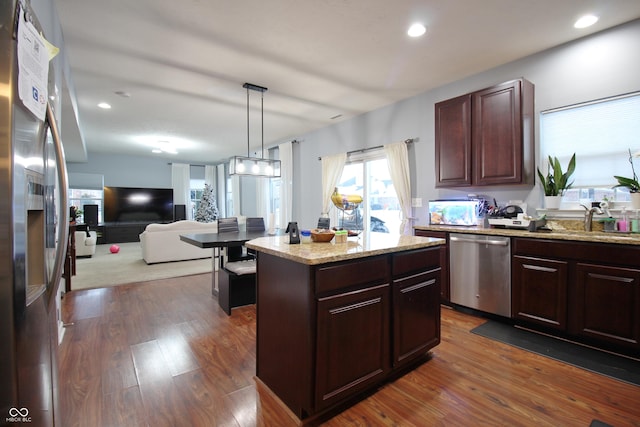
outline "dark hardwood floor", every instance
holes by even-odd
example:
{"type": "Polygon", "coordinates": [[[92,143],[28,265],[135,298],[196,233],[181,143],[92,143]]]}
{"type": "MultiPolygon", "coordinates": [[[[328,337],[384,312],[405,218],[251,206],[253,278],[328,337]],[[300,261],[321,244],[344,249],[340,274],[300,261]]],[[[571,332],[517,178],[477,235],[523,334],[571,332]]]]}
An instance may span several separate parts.
{"type": "MultiPolygon", "coordinates": [[[[63,426],[283,426],[296,425],[270,395],[258,392],[255,379],[255,306],[234,309],[229,318],[210,295],[211,275],[205,274],[109,288],[69,292],[63,299],[63,319],[68,324],[60,351],[60,395],[63,426]]],[[[442,343],[433,349],[431,360],[327,422],[327,426],[587,426],[595,419],[617,426],[640,426],[640,388],[483,338],[468,332],[485,320],[442,308],[442,343]]]]}

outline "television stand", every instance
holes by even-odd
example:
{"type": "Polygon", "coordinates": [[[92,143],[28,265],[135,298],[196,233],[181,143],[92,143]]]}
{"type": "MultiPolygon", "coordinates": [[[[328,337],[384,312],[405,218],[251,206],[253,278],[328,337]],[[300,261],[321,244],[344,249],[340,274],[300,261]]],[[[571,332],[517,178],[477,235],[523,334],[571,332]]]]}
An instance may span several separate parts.
{"type": "Polygon", "coordinates": [[[104,223],[104,243],[108,244],[134,242],[139,242],[139,235],[145,230],[146,226],[153,222],[134,222],[130,223],[122,222],[117,222],[113,223],[104,223]]]}

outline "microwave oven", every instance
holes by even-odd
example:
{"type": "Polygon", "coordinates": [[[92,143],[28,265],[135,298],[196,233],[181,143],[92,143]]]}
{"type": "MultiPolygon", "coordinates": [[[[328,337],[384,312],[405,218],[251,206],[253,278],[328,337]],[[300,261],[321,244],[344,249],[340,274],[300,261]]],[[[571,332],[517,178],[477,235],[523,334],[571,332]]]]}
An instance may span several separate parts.
{"type": "Polygon", "coordinates": [[[479,200],[431,200],[429,203],[429,225],[436,225],[465,226],[476,226],[478,222],[478,214],[479,200]]]}

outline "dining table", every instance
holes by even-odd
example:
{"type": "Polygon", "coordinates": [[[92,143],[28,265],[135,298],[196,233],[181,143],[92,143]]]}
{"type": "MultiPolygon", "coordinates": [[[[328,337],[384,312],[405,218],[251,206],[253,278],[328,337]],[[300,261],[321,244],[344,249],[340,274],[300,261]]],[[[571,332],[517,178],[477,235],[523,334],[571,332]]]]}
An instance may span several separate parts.
{"type": "Polygon", "coordinates": [[[189,233],[180,235],[180,240],[201,248],[212,248],[213,252],[212,257],[212,294],[217,297],[219,288],[216,271],[223,268],[227,258],[234,262],[236,257],[245,258],[240,254],[242,246],[248,241],[261,237],[271,235],[268,231],[264,230],[254,231],[240,230],[217,233],[189,233]],[[229,259],[229,250],[236,249],[234,257],[229,259]]]}

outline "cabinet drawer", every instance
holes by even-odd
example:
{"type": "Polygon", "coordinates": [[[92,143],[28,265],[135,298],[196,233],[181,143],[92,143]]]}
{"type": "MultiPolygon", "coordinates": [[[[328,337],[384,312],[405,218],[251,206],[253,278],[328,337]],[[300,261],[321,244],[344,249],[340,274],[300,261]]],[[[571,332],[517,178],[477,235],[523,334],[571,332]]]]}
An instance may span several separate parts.
{"type": "Polygon", "coordinates": [[[415,230],[414,233],[415,236],[429,237],[436,238],[447,239],[447,232],[443,231],[421,230],[415,230]]]}
{"type": "Polygon", "coordinates": [[[544,258],[553,258],[567,260],[573,260],[581,262],[592,262],[603,265],[635,266],[640,255],[640,247],[633,245],[613,244],[589,242],[568,241],[541,239],[515,238],[512,241],[512,253],[519,255],[532,256],[544,258]]]}
{"type": "Polygon", "coordinates": [[[316,280],[316,294],[324,293],[342,289],[356,287],[360,285],[371,284],[377,284],[388,282],[390,277],[388,256],[383,255],[375,257],[363,259],[362,261],[351,261],[343,263],[338,263],[317,268],[315,276],[316,280]]]}
{"type": "Polygon", "coordinates": [[[393,254],[392,257],[392,269],[393,277],[409,274],[413,272],[439,267],[440,261],[440,246],[393,254]]]}

